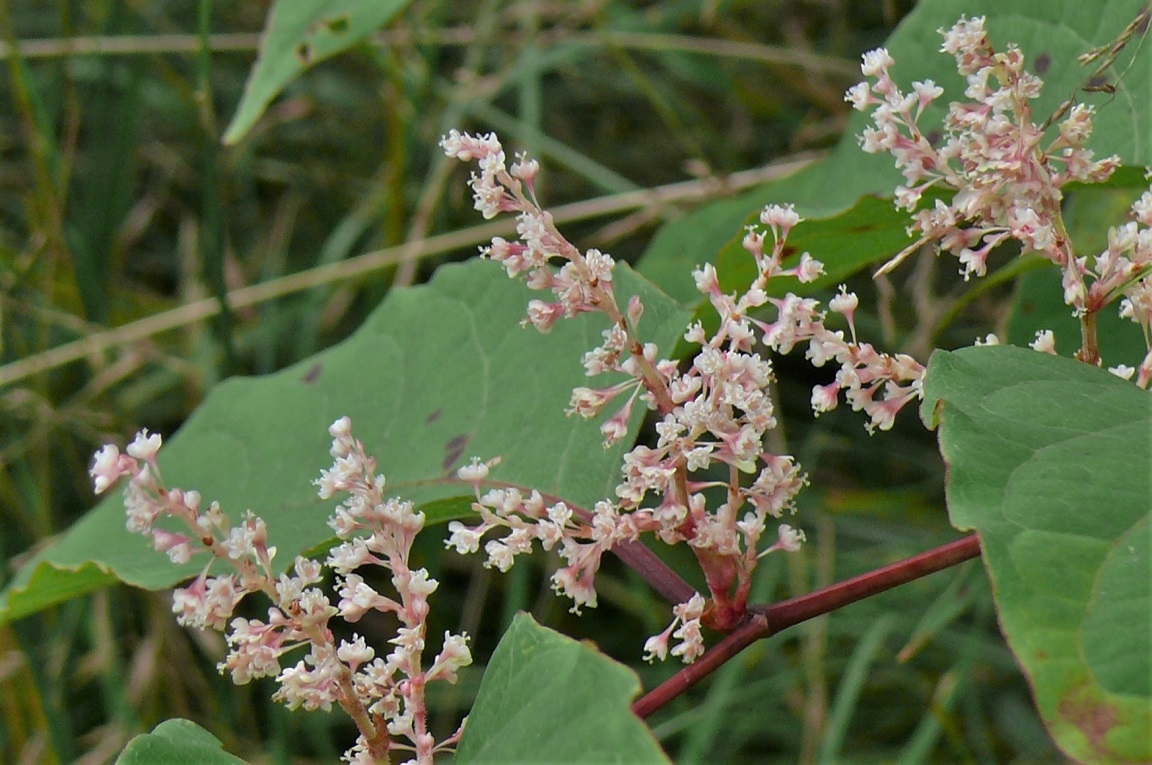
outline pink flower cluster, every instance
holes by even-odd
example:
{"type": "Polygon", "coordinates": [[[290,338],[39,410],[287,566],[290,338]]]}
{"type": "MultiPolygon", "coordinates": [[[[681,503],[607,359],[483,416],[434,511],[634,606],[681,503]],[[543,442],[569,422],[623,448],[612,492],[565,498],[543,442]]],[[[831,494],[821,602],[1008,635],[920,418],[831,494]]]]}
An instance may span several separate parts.
{"type": "MultiPolygon", "coordinates": [[[[1120,364],[1109,369],[1126,380],[1135,376],[1135,383],[1146,390],[1152,382],[1152,189],[1144,192],[1131,208],[1133,220],[1109,229],[1107,249],[1095,257],[1093,265],[1094,279],[1088,287],[1084,301],[1087,311],[1093,312],[1119,299],[1119,315],[1141,326],[1148,352],[1136,368],[1120,364]]],[[[1080,268],[1084,267],[1084,258],[1079,258],[1080,268]]]]}
{"type": "MultiPolygon", "coordinates": [[[[1066,234],[1061,214],[1062,187],[1072,181],[1099,182],[1108,178],[1121,163],[1117,155],[1098,160],[1085,146],[1092,133],[1093,107],[1081,104],[1073,106],[1050,141],[1032,118],[1030,102],[1038,96],[1042,81],[1024,69],[1024,56],[1015,45],[996,53],[987,38],[983,18],[962,18],[950,29],[940,31],[944,38],[942,51],[955,56],[958,72],[966,78],[965,102],[951,102],[944,121],[945,139],[937,149],[918,125],[925,108],[943,94],[933,81],[913,82],[911,94],[902,92],[889,74],[894,61],[884,48],[864,55],[862,73],[876,81],[858,83],[845,96],[858,111],[871,111],[875,127],[865,128],[860,142],[865,151],[891,153],[906,182],[896,189],[896,205],[914,214],[909,234],[920,239],[881,270],[887,270],[920,245],[930,242],[958,257],[964,277],[986,275],[988,254],[998,245],[1010,239],[1020,242],[1024,252],[1037,252],[1061,268],[1064,300],[1082,320],[1121,298],[1121,315],[1142,325],[1150,350],[1138,369],[1121,365],[1110,370],[1146,388],[1152,380],[1152,333],[1149,326],[1152,291],[1148,278],[1152,272],[1152,192],[1145,194],[1132,207],[1134,220],[1110,231],[1108,249],[1092,260],[1075,254],[1066,234]],[[931,207],[919,209],[923,193],[934,186],[955,191],[950,204],[936,198],[931,207]]],[[[1093,336],[1087,338],[1079,357],[1090,363],[1100,363],[1093,336]]],[[[1032,347],[1053,353],[1051,332],[1041,332],[1032,347]]]]}
{"type": "Polygon", "coordinates": [[[454,745],[461,731],[439,745],[427,730],[426,685],[435,681],[455,682],[458,669],[472,662],[465,635],[445,634],[442,648],[426,671],[422,666],[429,598],[438,585],[425,569],[409,568],[409,550],[425,519],[408,502],[383,498],[384,476],[375,474],[375,462],[351,435],[348,417],[331,425],[333,465],[316,482],[323,500],[346,492],[347,496],[328,523],[343,542],[332,549],[324,565],[335,572],[340,601],[334,606],[320,587],[325,568],[319,562],[297,556],[291,573],[276,574],[271,566],[276,550],[268,545],[265,523],[248,511],[240,525],[232,528],[216,502],[203,511],[198,492],[164,488],[156,462],[161,437],[142,431],[124,454],[109,444],[97,454],[91,473],[99,494],[123,476],[130,478],[125,497],[129,529],[152,537],[154,546],[177,562],[186,562],[196,552],[211,552],[211,559],[192,584],[174,593],[173,610],[182,625],[226,631],[229,653],[219,667],[238,684],[273,675],[280,687],[273,696],[290,708],[329,709],[335,702],[353,718],[361,734],[344,761],[365,765],[388,759],[389,750],[411,750],[420,765],[432,763],[434,753],[454,745]],[[382,657],[358,635],[338,641],[328,624],[335,615],[353,624],[370,610],[393,614],[401,624],[388,655],[382,657]],[[241,599],[259,590],[273,601],[266,621],[232,616],[241,599]],[[379,593],[356,571],[371,564],[389,571],[396,599],[379,593]],[[153,524],[165,515],[181,520],[193,534],[172,533],[153,524]],[[208,576],[214,560],[226,561],[235,573],[208,576]],[[282,666],[282,656],[296,649],[306,649],[304,657],[291,666],[282,666]]]}
{"type": "MultiPolygon", "coordinates": [[[[626,454],[616,497],[585,511],[507,486],[482,491],[490,466],[476,461],[459,475],[475,485],[480,525],[451,524],[448,545],[463,553],[478,551],[482,536],[500,527],[506,536],[486,542],[487,565],[507,571],[516,555],[531,551],[534,542],[557,552],[566,564],[552,576],[555,589],[573,600],[573,611],[596,604],[594,577],[605,551],[650,532],[668,544],[688,543],[701,565],[712,597],[679,605],[669,629],[649,642],[648,657],[666,657],[671,637],[682,642],[670,652],[690,662],[701,653],[700,623],[729,630],[744,616],[752,571],[760,557],[773,550],[797,550],[805,535],[786,524],[778,525],[778,541],[762,551],[758,547],[768,519],[794,511],[794,497],[807,481],[792,458],[764,451],[764,435],[777,425],[769,389],[773,379],[770,361],[752,350],[759,338],[770,349],[786,354],[798,343],[809,342],[809,357],[820,366],[832,358],[842,365],[835,382],[814,391],[813,402],[818,413],[835,407],[841,390],[854,408],[869,413],[872,427],[888,429],[901,406],[918,396],[923,367],[908,357],[889,357],[824,326],[818,302],[789,294],[781,300],[767,296],[768,279],[789,276],[808,283],[822,274],[822,265],[805,253],[792,268],[782,265],[787,234],[801,219],[791,207],[767,206],[760,219],[773,238],[770,248],[761,230],[751,228],[743,241],[759,268],[757,277],[743,294],[724,294],[711,264],[694,271],[696,285],[720,314],[720,328],[711,337],[699,323],[688,328],[685,338],[701,348],[685,371],[638,335],[643,304],[632,296],[623,312],[613,290],[611,258],[593,249],[582,253],[558,232],[531,192],[537,166],[521,157],[511,171],[505,169],[505,153],[494,135],[472,136],[452,131],[441,143],[449,157],[479,161],[480,173],[470,176],[476,206],[487,216],[516,211],[522,241],[495,240],[482,254],[502,264],[511,276],[526,274],[531,288],[553,290],[556,302],[531,301],[528,319],[544,333],[560,318],[598,310],[611,320],[602,345],[584,355],[586,374],[622,373],[622,381],[601,388],[579,387],[573,391],[568,413],[590,418],[616,407],[600,427],[607,447],[623,438],[636,400],[658,414],[656,446],[639,445],[626,454]],[[717,463],[727,465],[727,481],[707,481],[693,477],[717,463]],[[705,489],[723,488],[727,500],[709,509],[705,489]],[[776,321],[769,324],[754,317],[769,304],[775,309],[776,321]],[[549,262],[557,257],[563,262],[555,273],[549,262]]],[[[830,306],[851,321],[857,298],[843,291],[830,306]]]]}
{"type": "Polygon", "coordinates": [[[875,126],[864,129],[861,145],[867,153],[891,152],[906,181],[896,192],[897,206],[915,214],[910,232],[920,233],[919,245],[930,241],[959,258],[964,276],[985,275],[988,253],[1009,238],[1019,241],[1026,251],[1037,251],[1063,268],[1070,283],[1079,279],[1060,220],[1061,187],[1071,181],[1102,181],[1120,165],[1118,156],[1096,161],[1084,145],[1091,134],[1092,107],[1077,105],[1059,127],[1058,133],[1046,146],[1042,128],[1033,122],[1030,101],[1038,96],[1042,81],[1024,69],[1024,55],[1014,45],[999,53],[992,48],[984,29],[984,18],[960,19],[950,30],[940,30],[945,40],[941,51],[954,55],[959,73],[967,78],[966,102],[952,102],[944,121],[946,135],[939,149],[933,146],[917,124],[926,107],[942,95],[942,89],[930,80],[912,83],[912,93],[901,92],[889,74],[894,61],[885,49],[874,50],[863,57],[862,73],[876,82],[862,82],[848,91],[846,98],[859,111],[871,110],[875,126]],[[916,210],[924,192],[934,186],[956,190],[951,203],[937,199],[930,209],[916,210]]]}

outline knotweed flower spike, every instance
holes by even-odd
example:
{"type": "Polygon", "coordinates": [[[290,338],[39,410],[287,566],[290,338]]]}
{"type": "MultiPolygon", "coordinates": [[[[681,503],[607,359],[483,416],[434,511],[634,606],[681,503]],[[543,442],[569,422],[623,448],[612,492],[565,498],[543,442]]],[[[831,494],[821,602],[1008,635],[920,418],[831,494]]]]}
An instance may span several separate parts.
{"type": "Polygon", "coordinates": [[[274,573],[275,547],[269,546],[265,523],[249,511],[235,528],[216,502],[203,510],[199,493],[164,487],[156,461],[161,437],[142,431],[123,455],[111,444],[98,452],[91,472],[97,493],[103,493],[121,477],[130,479],[124,497],[130,530],[152,537],[154,546],[180,564],[200,553],[211,553],[207,564],[190,586],[175,591],[173,609],[181,625],[227,631],[228,655],[218,666],[239,685],[261,677],[274,677],[280,686],[273,697],[291,708],[330,709],[336,703],[356,721],[360,736],[343,761],[364,765],[389,761],[390,750],[413,752],[411,763],[431,764],[435,753],[453,747],[462,730],[438,744],[428,732],[425,687],[434,681],[456,682],[458,669],[471,663],[466,635],[445,634],[441,649],[426,670],[423,666],[429,598],[438,586],[426,570],[409,568],[409,551],[426,518],[405,501],[384,498],[385,477],[375,473],[375,461],[351,435],[351,423],[345,416],[331,425],[333,465],[315,481],[321,499],[347,494],[328,522],[342,543],[331,550],[324,564],[298,556],[290,573],[274,573]],[[394,614],[400,625],[390,651],[382,657],[357,634],[351,640],[337,639],[328,625],[333,616],[355,624],[370,610],[394,614]],[[247,594],[262,591],[272,602],[266,621],[232,616],[237,605],[247,594]],[[379,566],[390,573],[395,598],[379,593],[356,572],[366,566],[379,566]],[[334,572],[339,599],[335,606],[319,587],[325,566],[334,572]],[[154,525],[166,515],[181,521],[188,533],[173,532],[154,525]],[[210,577],[208,572],[217,559],[229,565],[234,571],[210,577]],[[284,655],[302,648],[306,654],[293,665],[284,666],[284,655]]]}
{"type": "MultiPolygon", "coordinates": [[[[1121,163],[1117,155],[1097,160],[1085,146],[1092,133],[1093,107],[1076,104],[1049,137],[1033,119],[1031,102],[1039,95],[1042,81],[1024,69],[1024,55],[1015,45],[996,53],[985,34],[984,18],[961,18],[951,29],[939,30],[945,40],[941,50],[955,57],[958,72],[967,79],[966,102],[951,102],[944,119],[944,139],[936,147],[919,124],[926,108],[942,95],[942,89],[930,80],[912,83],[912,93],[901,91],[890,74],[895,62],[884,48],[864,55],[861,72],[871,80],[852,87],[845,97],[858,111],[871,111],[873,126],[864,129],[860,143],[866,153],[890,152],[906,181],[895,190],[896,206],[914,215],[908,234],[918,240],[880,270],[887,271],[920,246],[929,242],[958,258],[964,278],[985,276],[989,252],[1008,240],[1018,241],[1024,254],[1035,252],[1061,268],[1064,301],[1082,321],[1081,360],[1099,365],[1094,314],[1119,299],[1121,314],[1142,326],[1149,351],[1136,373],[1136,384],[1145,389],[1152,380],[1152,283],[1152,190],[1131,206],[1134,220],[1110,230],[1108,249],[1091,260],[1074,252],[1062,220],[1063,187],[1074,181],[1091,183],[1106,180],[1121,163]],[[922,197],[931,187],[955,192],[949,203],[937,198],[928,206],[922,205],[922,197]]],[[[1048,336],[1034,344],[1040,351],[1054,348],[1048,336]]]]}
{"type": "Polygon", "coordinates": [[[744,293],[725,293],[711,264],[694,270],[695,283],[720,315],[719,329],[710,336],[700,323],[689,327],[683,337],[700,348],[691,365],[683,371],[638,332],[644,307],[639,297],[631,296],[624,311],[614,291],[613,258],[597,250],[580,251],[557,230],[550,215],[538,205],[532,186],[538,167],[521,156],[511,170],[505,168],[505,152],[495,135],[474,136],[452,131],[440,142],[448,156],[480,164],[470,181],[476,206],[487,218],[506,211],[517,214],[520,241],[495,240],[481,252],[536,290],[551,290],[554,301],[531,300],[526,321],[547,333],[558,319],[597,310],[610,320],[601,345],[584,354],[586,375],[617,373],[624,379],[602,387],[574,389],[567,413],[590,419],[615,406],[600,427],[607,447],[621,440],[637,402],[656,413],[656,446],[638,445],[626,454],[616,495],[583,512],[509,486],[482,490],[486,473],[477,461],[460,477],[475,484],[479,526],[451,523],[448,545],[463,553],[476,552],[485,534],[499,528],[504,536],[486,541],[487,565],[505,571],[537,541],[546,551],[555,549],[565,564],[552,577],[554,589],[573,600],[573,612],[596,604],[594,578],[605,551],[650,532],[667,544],[687,543],[694,551],[709,587],[708,600],[698,595],[674,608],[674,623],[645,647],[649,659],[673,654],[690,663],[703,652],[700,625],[731,630],[745,614],[752,570],[766,552],[798,549],[805,535],[786,524],[779,527],[780,541],[761,552],[760,540],[769,519],[794,513],[794,498],[807,481],[792,457],[765,452],[764,435],[777,424],[770,389],[773,379],[770,361],[753,350],[757,342],[781,354],[807,342],[809,358],[819,366],[833,359],[840,367],[834,382],[813,391],[813,406],[818,413],[836,407],[841,390],[851,406],[870,415],[869,428],[890,429],[897,410],[919,396],[923,367],[907,356],[890,357],[856,341],[853,320],[857,299],[844,289],[829,307],[847,319],[852,337],[827,329],[818,302],[789,293],[782,299],[767,296],[768,280],[787,277],[810,283],[822,274],[822,265],[805,253],[790,268],[783,265],[787,235],[802,219],[790,206],[767,206],[760,216],[760,226],[749,228],[743,243],[757,265],[757,275],[744,293]],[[718,463],[727,466],[727,481],[705,480],[698,475],[718,463]],[[713,487],[724,489],[725,501],[710,509],[704,490],[713,487]],[[755,317],[769,306],[776,313],[773,323],[755,317]]]}

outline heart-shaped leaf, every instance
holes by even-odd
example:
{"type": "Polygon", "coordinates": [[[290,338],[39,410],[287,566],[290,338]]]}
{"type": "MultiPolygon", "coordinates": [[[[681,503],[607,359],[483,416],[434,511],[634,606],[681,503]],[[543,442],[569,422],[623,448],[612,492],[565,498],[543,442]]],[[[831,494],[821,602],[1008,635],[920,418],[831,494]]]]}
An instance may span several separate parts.
{"type": "MultiPolygon", "coordinates": [[[[286,568],[297,554],[312,550],[333,537],[326,522],[335,503],[319,501],[311,482],[330,463],[328,425],[341,415],[351,416],[354,431],[388,478],[388,491],[417,503],[433,524],[469,513],[471,488],[455,479],[455,470],[472,456],[505,458],[492,472],[492,479],[547,492],[584,508],[612,493],[627,439],[606,451],[596,423],[570,420],[563,415],[572,387],[588,383],[579,358],[599,343],[606,320],[595,314],[560,322],[548,336],[520,326],[531,291],[506,277],[499,265],[478,260],[440,268],[428,285],[393,292],[353,336],[341,344],[278,373],[261,378],[230,380],[218,386],[160,454],[160,466],[169,485],[199,490],[206,501],[216,500],[234,520],[248,508],[265,519],[280,565],[286,568]]],[[[126,532],[122,499],[116,491],[20,571],[0,597],[0,623],[118,580],[143,588],[166,588],[197,573],[205,563],[199,558],[175,567],[141,537],[126,532]]],[[[685,310],[621,264],[614,277],[625,304],[630,294],[641,294],[645,307],[641,330],[662,349],[671,349],[689,319],[685,310]]],[[[638,428],[643,412],[635,408],[631,428],[638,428]]]]}
{"type": "Polygon", "coordinates": [[[963,530],[977,529],[993,586],[1002,630],[1030,681],[1040,713],[1061,749],[1076,760],[1101,764],[1152,762],[1152,493],[1152,394],[1095,367],[1015,347],[979,347],[933,354],[927,374],[922,416],[940,429],[940,446],[948,467],[947,502],[952,524],[963,530]]]}

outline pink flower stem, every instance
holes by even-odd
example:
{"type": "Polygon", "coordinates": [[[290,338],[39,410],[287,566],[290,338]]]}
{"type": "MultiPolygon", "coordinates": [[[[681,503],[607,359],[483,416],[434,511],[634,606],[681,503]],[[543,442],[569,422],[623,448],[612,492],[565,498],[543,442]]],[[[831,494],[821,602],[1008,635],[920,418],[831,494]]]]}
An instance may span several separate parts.
{"type": "MultiPolygon", "coordinates": [[[[304,624],[299,621],[299,609],[295,603],[283,601],[275,585],[275,581],[267,570],[262,570],[246,558],[235,559],[230,556],[222,544],[213,534],[200,536],[200,542],[217,558],[234,567],[240,574],[244,583],[257,583],[260,590],[290,619],[306,634],[313,645],[333,645],[335,639],[326,626],[304,624]]],[[[336,682],[340,689],[336,702],[352,719],[367,743],[369,751],[379,764],[388,765],[391,740],[385,725],[377,723],[359,697],[354,686],[351,672],[343,662],[339,662],[336,682]]],[[[195,532],[200,532],[194,522],[184,517],[190,528],[195,532]]]]}
{"type": "MultiPolygon", "coordinates": [[[[626,541],[617,544],[609,551],[635,572],[658,593],[674,604],[687,602],[697,591],[673,570],[649,548],[640,541],[626,541]]],[[[579,506],[567,503],[575,516],[585,523],[590,524],[594,517],[592,512],[579,506]]],[[[497,481],[485,481],[483,485],[524,490],[526,488],[513,483],[497,481]]],[[[541,496],[551,505],[563,500],[558,496],[542,492],[541,496]]]]}
{"type": "Polygon", "coordinates": [[[1082,362],[1096,366],[1100,365],[1100,354],[1097,340],[1096,321],[1096,312],[1088,308],[1080,318],[1082,339],[1082,346],[1075,357],[1082,362]]]}
{"type": "Polygon", "coordinates": [[[643,720],[709,675],[749,645],[807,620],[979,556],[981,543],[975,533],[953,542],[811,593],[774,604],[750,607],[746,620],[696,661],[637,700],[631,710],[643,720]]]}

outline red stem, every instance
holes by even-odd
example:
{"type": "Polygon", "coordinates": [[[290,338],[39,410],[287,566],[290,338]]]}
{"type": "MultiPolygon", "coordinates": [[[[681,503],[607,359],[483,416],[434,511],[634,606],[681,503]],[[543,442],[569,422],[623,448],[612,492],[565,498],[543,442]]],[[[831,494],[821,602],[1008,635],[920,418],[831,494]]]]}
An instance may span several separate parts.
{"type": "Polygon", "coordinates": [[[979,556],[981,543],[975,533],[958,540],[811,593],[767,606],[756,606],[749,609],[765,615],[771,633],[776,633],[814,617],[821,615],[979,556]]]}
{"type": "MultiPolygon", "coordinates": [[[[673,604],[686,603],[697,591],[684,580],[651,550],[639,541],[618,543],[609,551],[637,573],[657,592],[673,604]]],[[[582,507],[569,503],[569,507],[582,522],[590,525],[594,517],[592,512],[582,507]]],[[[514,488],[526,492],[530,490],[525,487],[511,483],[487,480],[484,484],[504,488],[514,488]]],[[[542,492],[542,497],[551,504],[562,501],[558,496],[542,492]]]]}
{"type": "Polygon", "coordinates": [[[979,556],[981,543],[975,533],[961,539],[806,595],[769,605],[753,606],[744,622],[696,661],[636,701],[631,710],[643,720],[707,676],[752,643],[807,620],[979,556]]]}
{"type": "Polygon", "coordinates": [[[676,604],[687,602],[697,591],[684,580],[653,552],[640,541],[619,543],[610,551],[643,578],[650,586],[671,603],[676,604]]]}

